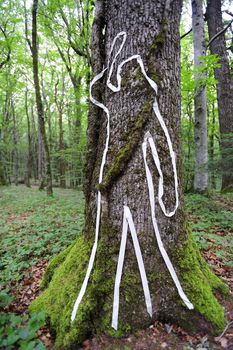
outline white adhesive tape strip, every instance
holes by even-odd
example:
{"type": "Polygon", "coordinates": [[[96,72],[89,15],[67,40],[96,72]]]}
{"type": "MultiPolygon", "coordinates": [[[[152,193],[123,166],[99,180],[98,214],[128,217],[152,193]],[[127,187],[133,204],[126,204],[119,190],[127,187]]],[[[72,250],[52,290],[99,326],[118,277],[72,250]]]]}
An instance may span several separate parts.
{"type": "MultiPolygon", "coordinates": [[[[160,178],[163,178],[162,172],[158,155],[153,139],[150,133],[148,131],[145,135],[144,140],[142,146],[143,156],[146,173],[147,180],[149,192],[149,197],[151,209],[151,213],[154,230],[159,249],[166,265],[175,284],[179,294],[181,298],[185,304],[189,309],[194,309],[193,304],[189,300],[185,294],[182,288],[176,273],[162,242],[157,222],[155,215],[155,202],[154,189],[152,177],[150,170],[148,166],[146,158],[147,154],[147,144],[149,143],[152,152],[153,158],[159,174],[160,178]]],[[[174,215],[175,210],[166,216],[171,216],[170,214],[174,215]]]]}
{"type": "Polygon", "coordinates": [[[141,251],[135,227],[130,210],[128,206],[124,206],[123,226],[122,233],[118,262],[114,290],[113,312],[112,317],[112,327],[117,330],[118,325],[119,303],[119,293],[122,274],[126,246],[128,226],[129,226],[133,242],[135,252],[137,260],[141,278],[145,299],[147,310],[150,316],[152,317],[152,306],[149,288],[147,279],[144,265],[141,251]]]}

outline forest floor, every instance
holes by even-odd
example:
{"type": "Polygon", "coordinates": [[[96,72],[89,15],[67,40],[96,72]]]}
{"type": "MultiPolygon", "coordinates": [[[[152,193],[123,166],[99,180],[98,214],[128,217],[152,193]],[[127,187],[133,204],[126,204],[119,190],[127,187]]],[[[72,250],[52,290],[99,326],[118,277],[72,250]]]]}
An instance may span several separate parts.
{"type": "MultiPolygon", "coordinates": [[[[82,227],[84,218],[83,216],[84,202],[82,193],[78,191],[55,189],[54,198],[47,198],[45,192],[39,192],[36,187],[29,189],[23,186],[13,187],[0,187],[0,254],[1,258],[0,267],[0,349],[40,350],[52,348],[53,340],[48,328],[46,327],[43,313],[28,316],[27,311],[29,304],[40,292],[40,282],[48,262],[52,257],[65,248],[76,238],[82,227]]],[[[215,273],[219,276],[228,284],[233,296],[233,194],[204,196],[190,194],[186,196],[186,209],[195,239],[204,257],[215,273]]],[[[222,349],[233,350],[233,306],[230,301],[217,296],[225,309],[228,325],[224,333],[214,338],[207,334],[189,334],[176,325],[156,323],[146,330],[142,331],[120,340],[113,340],[104,336],[85,341],[80,349],[91,350],[154,350],[162,349],[173,350],[189,350],[222,349]]]]}

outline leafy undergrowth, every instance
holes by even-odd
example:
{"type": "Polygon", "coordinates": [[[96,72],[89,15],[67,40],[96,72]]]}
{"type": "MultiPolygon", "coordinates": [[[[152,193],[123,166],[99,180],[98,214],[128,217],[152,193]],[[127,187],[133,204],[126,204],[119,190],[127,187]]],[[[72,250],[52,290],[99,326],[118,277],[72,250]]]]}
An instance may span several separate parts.
{"type": "Polygon", "coordinates": [[[28,189],[22,186],[17,187],[9,187],[0,188],[0,230],[1,244],[0,248],[1,262],[0,268],[1,272],[0,279],[0,283],[4,285],[10,281],[18,281],[22,279],[23,275],[23,271],[43,260],[48,260],[70,244],[77,236],[83,224],[83,208],[84,204],[82,192],[56,189],[54,197],[48,198],[45,192],[39,192],[37,188],[28,189]]]}
{"type": "MultiPolygon", "coordinates": [[[[48,328],[44,324],[43,314],[35,314],[30,317],[27,316],[27,309],[32,300],[36,298],[40,290],[40,282],[49,259],[70,244],[77,236],[83,224],[83,211],[84,203],[82,194],[76,191],[56,189],[54,198],[47,198],[45,193],[39,192],[36,188],[28,189],[20,185],[19,187],[0,188],[0,227],[1,281],[0,302],[2,296],[4,302],[0,311],[0,348],[8,350],[14,349],[27,350],[52,348],[53,340],[48,328]]],[[[233,292],[233,251],[232,247],[233,225],[233,194],[226,194],[222,196],[216,194],[210,197],[188,194],[186,198],[186,208],[195,238],[205,258],[216,274],[222,277],[233,292]]],[[[233,319],[233,308],[228,301],[220,299],[229,322],[229,327],[220,338],[213,339],[207,334],[197,334],[192,336],[176,325],[164,324],[157,322],[148,329],[132,335],[127,338],[119,340],[114,340],[105,336],[87,340],[83,344],[82,349],[89,350],[150,350],[165,349],[169,350],[224,349],[233,349],[233,329],[231,323],[233,319]]]]}
{"type": "Polygon", "coordinates": [[[186,208],[191,220],[192,231],[200,249],[214,253],[225,266],[233,267],[233,194],[229,193],[221,196],[219,195],[206,196],[200,195],[192,195],[190,194],[186,196],[186,208]]]}
{"type": "Polygon", "coordinates": [[[53,198],[48,198],[45,192],[39,192],[37,188],[29,189],[23,186],[16,187],[0,187],[0,296],[6,303],[1,306],[0,315],[0,349],[10,350],[15,349],[25,350],[38,349],[44,349],[52,346],[51,335],[46,327],[40,327],[44,325],[43,315],[35,314],[30,317],[26,314],[30,302],[38,295],[41,278],[48,262],[52,257],[63,250],[75,240],[83,225],[83,218],[84,202],[82,192],[78,191],[55,189],[53,198]],[[39,335],[45,346],[35,338],[39,335]]]}

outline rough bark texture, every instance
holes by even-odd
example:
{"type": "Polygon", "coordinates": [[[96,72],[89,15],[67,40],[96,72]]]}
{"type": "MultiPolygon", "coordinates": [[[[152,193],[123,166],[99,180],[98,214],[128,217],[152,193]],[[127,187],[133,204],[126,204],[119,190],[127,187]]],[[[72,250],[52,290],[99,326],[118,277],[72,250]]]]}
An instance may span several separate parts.
{"type": "Polygon", "coordinates": [[[38,58],[37,25],[37,18],[38,0],[34,0],[32,10],[32,47],[33,69],[33,74],[35,90],[36,98],[36,102],[38,115],[39,129],[40,130],[39,134],[42,140],[45,153],[46,171],[47,192],[48,196],[53,194],[52,187],[52,177],[49,151],[47,139],[45,127],[44,113],[43,106],[40,89],[38,69],[38,58]]]}
{"type": "MultiPolygon", "coordinates": [[[[218,83],[217,86],[217,94],[221,140],[222,162],[222,170],[223,174],[222,179],[222,191],[233,190],[233,117],[233,79],[231,75],[229,65],[224,34],[222,34],[215,38],[210,45],[211,53],[219,56],[220,67],[215,69],[215,77],[218,83]]],[[[223,29],[223,25],[221,7],[221,0],[207,0],[207,10],[206,14],[208,26],[209,38],[210,40],[223,29]]]]}
{"type": "Polygon", "coordinates": [[[59,149],[60,155],[59,164],[59,168],[60,186],[62,188],[66,188],[66,165],[63,152],[64,152],[64,139],[63,120],[63,110],[64,100],[63,102],[64,96],[64,77],[62,77],[62,96],[61,101],[58,101],[57,91],[57,87],[59,83],[59,79],[57,82],[55,86],[55,96],[54,96],[59,115],[59,149]]]}
{"type": "MultiPolygon", "coordinates": [[[[86,171],[88,181],[85,187],[86,201],[86,220],[84,233],[72,247],[62,253],[51,262],[44,278],[43,287],[48,287],[41,296],[32,305],[31,310],[46,309],[52,327],[56,333],[56,347],[67,348],[76,348],[78,343],[95,332],[104,332],[113,336],[122,336],[137,329],[144,328],[157,319],[177,323],[194,330],[198,328],[215,331],[222,329],[225,323],[223,311],[212,294],[212,288],[225,289],[223,283],[211,273],[198,252],[188,233],[182,208],[182,204],[173,218],[165,218],[156,202],[156,214],[163,242],[176,270],[185,291],[195,306],[195,311],[190,311],[183,305],[159,252],[152,225],[146,179],[142,156],[141,145],[145,132],[150,130],[158,148],[165,180],[165,202],[168,209],[174,206],[174,182],[169,154],[165,137],[152,111],[154,93],[145,80],[136,62],[130,62],[122,71],[122,90],[118,93],[112,93],[105,85],[105,81],[94,88],[95,99],[103,100],[109,109],[111,117],[111,135],[103,182],[100,186],[103,196],[100,236],[94,268],[90,278],[85,296],[78,311],[75,321],[71,324],[70,319],[72,308],[84,278],[94,237],[96,214],[96,199],[99,171],[106,135],[106,116],[94,106],[90,106],[89,125],[89,149],[86,171]],[[122,229],[123,204],[129,205],[133,217],[142,251],[153,303],[153,320],[147,314],[138,267],[130,235],[128,237],[123,276],[121,286],[119,322],[118,332],[111,328],[111,321],[114,283],[122,229]]],[[[169,2],[148,0],[126,1],[111,0],[107,2],[105,9],[102,0],[96,3],[96,19],[93,26],[92,57],[94,75],[102,70],[102,62],[107,62],[111,44],[114,38],[120,31],[125,30],[128,35],[125,46],[117,60],[117,64],[127,57],[137,53],[141,55],[148,75],[158,83],[158,100],[160,109],[170,132],[177,159],[179,174],[181,169],[179,136],[180,132],[179,50],[179,23],[181,7],[181,0],[169,2]],[[106,23],[105,36],[103,41],[103,29],[106,23]]],[[[158,188],[158,174],[155,169],[153,177],[156,192],[158,188]]],[[[151,170],[154,166],[149,154],[148,160],[151,170]]],[[[111,82],[116,82],[114,73],[111,82]]],[[[117,42],[115,50],[120,47],[117,42]]]]}
{"type": "Polygon", "coordinates": [[[27,165],[25,173],[25,185],[28,187],[30,187],[30,179],[32,175],[33,160],[32,149],[32,142],[31,127],[31,123],[28,108],[28,90],[26,87],[25,94],[25,109],[27,121],[27,132],[28,144],[28,148],[27,165]]]}
{"type": "Polygon", "coordinates": [[[205,46],[204,27],[204,19],[202,5],[202,0],[192,0],[192,25],[194,53],[195,80],[195,95],[194,99],[195,111],[195,166],[194,189],[197,192],[206,192],[208,185],[208,173],[207,169],[208,157],[207,124],[207,109],[206,94],[205,75],[201,72],[201,68],[203,65],[201,58],[205,56],[206,50],[205,46]]]}
{"type": "Polygon", "coordinates": [[[18,186],[19,180],[19,163],[18,144],[18,138],[17,131],[16,118],[14,104],[12,97],[11,99],[11,107],[13,126],[13,143],[14,147],[13,154],[13,169],[14,183],[17,187],[18,186]]]}

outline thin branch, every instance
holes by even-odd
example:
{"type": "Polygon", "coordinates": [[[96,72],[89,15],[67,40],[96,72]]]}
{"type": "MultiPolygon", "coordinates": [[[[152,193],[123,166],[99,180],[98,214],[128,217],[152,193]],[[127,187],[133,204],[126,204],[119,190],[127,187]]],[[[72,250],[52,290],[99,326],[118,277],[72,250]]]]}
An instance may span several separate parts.
{"type": "Polygon", "coordinates": [[[223,337],[226,332],[230,327],[233,323],[233,321],[230,322],[229,321],[225,328],[223,332],[222,331],[221,335],[214,339],[217,341],[218,341],[223,337]]]}
{"type": "Polygon", "coordinates": [[[180,40],[184,38],[189,35],[192,31],[192,27],[191,29],[180,37],[180,40]]]}
{"type": "Polygon", "coordinates": [[[6,32],[6,30],[0,26],[0,29],[4,36],[7,43],[7,48],[8,50],[6,59],[1,62],[0,63],[0,69],[1,69],[10,61],[11,53],[11,48],[9,44],[8,39],[6,32]]]}
{"type": "Polygon", "coordinates": [[[226,32],[229,27],[230,27],[233,22],[233,19],[232,19],[225,28],[224,28],[213,36],[210,40],[207,45],[207,49],[215,39],[226,32]]]}
{"type": "Polygon", "coordinates": [[[26,41],[28,44],[29,48],[31,52],[32,55],[33,52],[31,51],[33,51],[31,42],[28,35],[28,19],[26,5],[26,0],[24,0],[24,8],[25,24],[25,37],[26,41]]]}
{"type": "Polygon", "coordinates": [[[233,13],[228,10],[225,10],[224,12],[229,15],[233,17],[233,13]]]}

